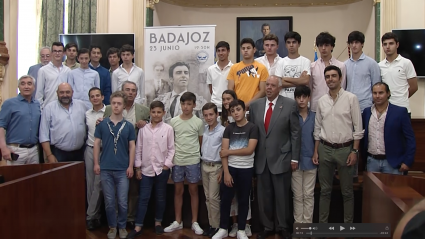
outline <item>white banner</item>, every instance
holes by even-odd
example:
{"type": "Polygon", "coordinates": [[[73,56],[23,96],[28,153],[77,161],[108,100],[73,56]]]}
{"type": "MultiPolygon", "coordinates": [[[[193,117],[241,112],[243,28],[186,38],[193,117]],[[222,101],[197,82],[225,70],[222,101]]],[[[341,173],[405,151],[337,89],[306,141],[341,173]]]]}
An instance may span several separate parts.
{"type": "Polygon", "coordinates": [[[163,102],[165,106],[166,113],[164,120],[168,123],[170,119],[180,114],[181,112],[180,102],[176,102],[175,98],[183,92],[187,91],[195,93],[197,99],[196,106],[194,111],[198,117],[202,117],[201,109],[204,104],[210,101],[210,95],[208,87],[206,83],[206,72],[208,67],[214,64],[215,42],[215,26],[180,26],[158,27],[145,27],[145,44],[144,48],[145,62],[144,68],[145,72],[145,93],[148,107],[153,100],[159,100],[163,102]]]}

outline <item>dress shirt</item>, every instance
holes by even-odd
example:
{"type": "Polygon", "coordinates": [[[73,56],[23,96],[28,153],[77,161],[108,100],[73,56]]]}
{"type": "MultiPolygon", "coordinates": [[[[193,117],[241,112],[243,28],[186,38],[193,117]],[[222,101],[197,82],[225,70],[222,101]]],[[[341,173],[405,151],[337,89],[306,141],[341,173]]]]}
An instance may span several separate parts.
{"type": "Polygon", "coordinates": [[[78,99],[84,101],[84,102],[89,110],[92,106],[92,105],[89,99],[88,93],[91,88],[96,87],[100,88],[100,79],[99,75],[96,71],[89,68],[85,69],[81,68],[78,68],[73,70],[67,74],[67,81],[71,86],[73,90],[73,98],[78,99]]]}
{"type": "Polygon", "coordinates": [[[86,144],[93,147],[94,145],[94,138],[95,140],[94,134],[96,126],[96,122],[99,118],[103,118],[104,113],[106,108],[105,104],[103,107],[103,108],[98,111],[96,111],[92,108],[87,111],[86,111],[85,115],[86,119],[86,123],[88,135],[86,142],[86,144]]]}
{"type": "Polygon", "coordinates": [[[19,144],[36,144],[38,141],[38,130],[40,119],[40,105],[38,101],[33,99],[29,102],[18,93],[18,96],[8,99],[4,102],[1,108],[0,115],[0,127],[6,131],[6,143],[8,144],[12,143],[19,144]]]}
{"type": "MultiPolygon", "coordinates": [[[[326,65],[322,58],[320,58],[311,64],[311,76],[309,85],[311,90],[311,99],[310,101],[311,111],[316,112],[317,104],[318,100],[324,95],[328,93],[329,89],[326,83],[324,75],[324,71],[326,67],[326,65]]],[[[345,90],[346,84],[346,68],[343,62],[337,60],[336,58],[332,57],[329,61],[330,65],[334,65],[340,68],[342,73],[342,78],[341,87],[345,90]]]]}
{"type": "MultiPolygon", "coordinates": [[[[27,75],[30,75],[31,76],[37,81],[38,72],[39,70],[43,65],[40,63],[35,65],[34,65],[29,68],[27,75]]],[[[36,91],[36,83],[35,85],[35,89],[32,95],[32,97],[35,97],[36,91]]]]}
{"type": "Polygon", "coordinates": [[[135,102],[141,104],[145,103],[144,102],[145,96],[144,88],[145,90],[144,75],[144,71],[133,63],[133,67],[131,69],[129,73],[123,68],[123,65],[121,65],[112,73],[111,82],[112,92],[114,92],[118,90],[121,90],[123,82],[127,81],[131,81],[135,83],[138,89],[137,95],[135,99],[135,102]]]}
{"type": "Polygon", "coordinates": [[[332,97],[329,93],[320,98],[318,104],[315,121],[314,136],[315,140],[319,140],[321,139],[331,143],[345,143],[352,140],[359,140],[363,138],[363,134],[362,121],[359,104],[356,96],[352,93],[348,92],[341,88],[335,100],[332,97]]]}
{"type": "Polygon", "coordinates": [[[99,64],[97,67],[95,67],[90,63],[89,62],[89,67],[94,70],[98,72],[100,79],[100,88],[102,93],[104,97],[103,103],[106,105],[108,105],[110,104],[111,86],[111,74],[108,69],[107,69],[99,64]]]}
{"type": "Polygon", "coordinates": [[[264,122],[265,122],[267,112],[269,107],[269,103],[273,103],[272,107],[272,111],[273,111],[277,101],[278,97],[278,95],[273,101],[269,101],[267,98],[266,101],[264,116],[264,120],[263,118],[264,122]]]}
{"type": "Polygon", "coordinates": [[[58,100],[52,102],[45,106],[41,116],[39,135],[40,143],[51,141],[50,144],[64,151],[72,151],[80,149],[83,146],[86,133],[85,117],[86,107],[83,101],[74,98],[68,109],[63,107],[58,100]]]}
{"type": "Polygon", "coordinates": [[[59,67],[54,66],[52,62],[50,62],[39,70],[37,79],[36,83],[37,87],[36,98],[40,103],[42,109],[49,103],[57,100],[57,89],[60,83],[66,82],[67,73],[72,70],[68,67],[63,65],[59,67]]]}
{"type": "Polygon", "coordinates": [[[371,115],[369,123],[368,148],[368,152],[373,155],[385,155],[385,146],[384,133],[384,129],[388,107],[379,119],[378,117],[375,105],[372,105],[371,110],[372,115],[371,115]]]}
{"type": "Polygon", "coordinates": [[[233,64],[230,60],[229,63],[221,70],[217,63],[211,66],[207,69],[207,85],[211,84],[212,85],[212,89],[211,102],[215,104],[218,108],[218,112],[222,112],[222,94],[226,89],[227,91],[228,84],[227,77],[231,67],[233,64]]]}
{"type": "Polygon", "coordinates": [[[311,170],[317,168],[317,166],[313,164],[312,159],[313,153],[314,155],[314,150],[315,144],[313,135],[314,129],[315,117],[315,113],[309,110],[308,109],[308,114],[305,120],[303,118],[297,111],[301,128],[301,149],[300,154],[299,169],[302,170],[311,170]]]}
{"type": "Polygon", "coordinates": [[[399,54],[397,58],[393,62],[389,62],[385,59],[379,63],[379,66],[381,71],[382,81],[388,84],[391,92],[390,103],[398,106],[407,108],[408,112],[411,112],[409,104],[409,85],[407,80],[416,77],[416,72],[412,63],[410,60],[403,57],[399,54]]]}
{"type": "MultiPolygon", "coordinates": [[[[70,68],[72,70],[76,69],[80,67],[80,65],[76,60],[75,64],[68,68],[70,68]]],[[[67,66],[68,67],[66,64],[66,61],[62,62],[63,67],[64,66],[67,66]]]]}
{"type": "Polygon", "coordinates": [[[217,124],[211,132],[208,125],[205,126],[203,136],[201,150],[201,159],[205,162],[221,162],[221,158],[219,154],[219,153],[221,149],[223,134],[225,129],[225,127],[220,124],[217,124]]]}
{"type": "Polygon", "coordinates": [[[122,114],[125,119],[126,120],[132,124],[134,128],[137,122],[136,121],[135,106],[135,102],[133,102],[133,105],[131,107],[128,111],[124,108],[124,109],[122,114]]]}
{"type": "Polygon", "coordinates": [[[173,166],[173,158],[175,153],[174,140],[174,133],[173,128],[169,125],[161,122],[156,125],[156,127],[152,127],[151,122],[144,127],[139,130],[136,148],[135,167],[141,167],[142,174],[150,177],[161,174],[164,165],[171,169],[173,166]]]}
{"type": "Polygon", "coordinates": [[[281,58],[277,53],[277,55],[274,59],[274,61],[272,65],[271,66],[267,58],[267,55],[262,56],[255,59],[257,61],[263,64],[267,69],[270,76],[273,75],[275,75],[276,68],[279,63],[283,58],[281,58]]]}
{"type": "Polygon", "coordinates": [[[376,83],[381,81],[379,65],[375,60],[369,57],[362,53],[359,59],[355,61],[351,58],[345,61],[345,64],[347,72],[347,85],[346,90],[356,95],[359,101],[361,112],[366,108],[372,106],[373,99],[372,98],[372,86],[376,83]]]}

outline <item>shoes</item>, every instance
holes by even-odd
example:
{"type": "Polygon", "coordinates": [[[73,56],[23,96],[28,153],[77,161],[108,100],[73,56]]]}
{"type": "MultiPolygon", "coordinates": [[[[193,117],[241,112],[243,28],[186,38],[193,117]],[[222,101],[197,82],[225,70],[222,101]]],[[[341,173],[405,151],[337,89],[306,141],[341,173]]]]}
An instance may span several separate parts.
{"type": "Polygon", "coordinates": [[[134,229],[135,227],[135,222],[133,221],[128,221],[127,223],[127,227],[131,228],[129,229],[134,229]]]}
{"type": "Polygon", "coordinates": [[[248,224],[246,224],[245,229],[246,236],[248,237],[252,236],[251,226],[248,224]]]}
{"type": "Polygon", "coordinates": [[[208,230],[204,230],[204,233],[201,235],[205,236],[210,237],[210,238],[214,236],[218,231],[219,230],[218,228],[214,228],[210,226],[208,230]]]}
{"type": "Polygon", "coordinates": [[[128,232],[127,239],[133,239],[138,236],[142,234],[142,228],[140,231],[132,230],[129,234],[128,232]]]}
{"type": "Polygon", "coordinates": [[[183,222],[179,223],[176,221],[175,220],[172,224],[164,229],[164,232],[172,232],[177,230],[181,230],[183,227],[183,223],[181,223],[183,222]]]}
{"type": "Polygon", "coordinates": [[[156,225],[155,228],[155,233],[158,235],[162,235],[164,232],[164,227],[163,229],[162,225],[156,225]]]}
{"type": "Polygon", "coordinates": [[[96,219],[92,219],[94,220],[87,220],[86,223],[87,230],[91,231],[96,229],[100,227],[101,225],[100,220],[96,219]]]}
{"type": "Polygon", "coordinates": [[[213,239],[222,239],[228,237],[228,231],[229,230],[225,229],[220,228],[217,232],[212,238],[213,239]]]}
{"type": "Polygon", "coordinates": [[[258,234],[257,235],[257,239],[265,239],[270,236],[275,234],[274,233],[273,231],[269,231],[265,230],[266,231],[263,231],[258,234]]]}
{"type": "Polygon", "coordinates": [[[124,239],[126,239],[128,235],[128,233],[126,229],[125,228],[123,229],[119,229],[119,238],[124,239]]]}
{"type": "Polygon", "coordinates": [[[292,238],[290,233],[288,231],[284,230],[283,230],[279,232],[279,236],[280,234],[282,238],[285,239],[290,239],[292,238]]]}
{"type": "Polygon", "coordinates": [[[238,230],[237,233],[237,239],[248,239],[247,235],[245,231],[246,230],[238,230]]]}
{"type": "Polygon", "coordinates": [[[192,225],[191,229],[196,233],[194,234],[201,235],[202,235],[204,231],[203,230],[199,225],[197,222],[193,222],[192,225]]]}
{"type": "Polygon", "coordinates": [[[235,222],[232,226],[232,228],[229,234],[227,235],[230,237],[236,237],[236,236],[238,229],[238,224],[236,223],[235,222]]]}
{"type": "Polygon", "coordinates": [[[204,236],[208,236],[208,234],[211,230],[212,228],[210,225],[209,227],[206,231],[205,229],[202,235],[204,236]]]}
{"type": "Polygon", "coordinates": [[[115,239],[117,234],[117,229],[115,228],[110,228],[109,233],[108,231],[107,238],[110,239],[115,239]]]}

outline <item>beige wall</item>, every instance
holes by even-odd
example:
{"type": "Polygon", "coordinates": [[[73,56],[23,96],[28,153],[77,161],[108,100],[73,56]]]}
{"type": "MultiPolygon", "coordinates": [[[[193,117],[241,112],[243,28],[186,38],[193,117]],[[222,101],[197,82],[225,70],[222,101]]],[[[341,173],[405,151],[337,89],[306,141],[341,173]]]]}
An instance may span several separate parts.
{"type": "Polygon", "coordinates": [[[109,1],[109,8],[108,29],[108,33],[133,33],[133,0],[102,0],[105,1],[109,1]]]}
{"type": "MultiPolygon", "coordinates": [[[[216,32],[216,41],[223,40],[228,41],[232,49],[236,44],[237,39],[236,34],[236,17],[293,16],[293,30],[299,32],[302,37],[302,44],[300,49],[300,53],[311,60],[314,58],[313,45],[316,35],[322,31],[328,31],[336,37],[336,46],[334,50],[334,56],[345,61],[348,57],[346,46],[347,37],[350,32],[354,30],[358,30],[364,32],[366,36],[366,41],[364,51],[367,55],[374,57],[374,14],[373,1],[369,0],[364,0],[359,2],[347,5],[324,7],[286,7],[264,8],[196,8],[182,7],[168,4],[161,2],[155,6],[154,21],[154,26],[181,25],[217,25],[216,32]]],[[[230,57],[232,61],[236,61],[236,52],[231,50],[230,57]]]]}

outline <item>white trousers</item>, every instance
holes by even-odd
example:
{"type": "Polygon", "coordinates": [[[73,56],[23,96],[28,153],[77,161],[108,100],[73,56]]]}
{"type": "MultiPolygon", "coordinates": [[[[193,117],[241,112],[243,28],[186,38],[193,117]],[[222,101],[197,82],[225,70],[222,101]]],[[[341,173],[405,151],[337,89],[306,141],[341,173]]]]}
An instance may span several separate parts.
{"type": "Polygon", "coordinates": [[[312,223],[313,218],[314,202],[314,193],[316,178],[317,169],[309,170],[298,170],[292,172],[292,183],[291,185],[293,193],[293,199],[294,213],[295,223],[312,223]]]}

